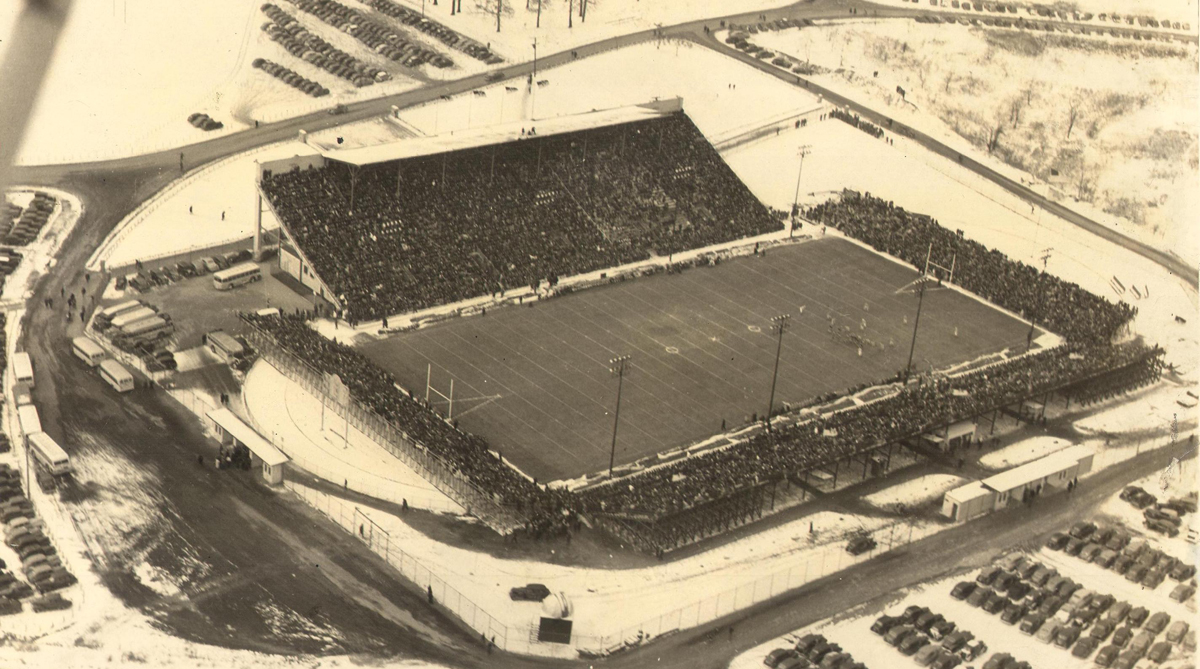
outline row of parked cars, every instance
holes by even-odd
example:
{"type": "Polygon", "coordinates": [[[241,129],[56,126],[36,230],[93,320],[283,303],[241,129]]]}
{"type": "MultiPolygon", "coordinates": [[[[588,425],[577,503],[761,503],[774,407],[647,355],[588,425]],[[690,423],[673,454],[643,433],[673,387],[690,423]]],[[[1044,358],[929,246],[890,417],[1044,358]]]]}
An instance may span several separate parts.
{"type": "Polygon", "coordinates": [[[410,67],[428,63],[439,68],[450,68],[454,63],[450,58],[425,46],[401,32],[374,20],[364,13],[333,0],[291,0],[298,8],[315,16],[331,26],[353,37],[380,55],[410,67]]]}
{"type": "Polygon", "coordinates": [[[1127,486],[1120,494],[1120,499],[1143,511],[1144,527],[1171,537],[1177,536],[1184,516],[1197,511],[1197,501],[1195,493],[1185,497],[1174,497],[1165,502],[1158,502],[1157,497],[1138,486],[1127,486]]]}
{"type": "MultiPolygon", "coordinates": [[[[874,621],[870,630],[883,637],[884,641],[896,648],[904,655],[912,656],[917,666],[928,666],[937,669],[952,669],[965,662],[973,661],[987,652],[987,645],[966,629],[959,629],[955,623],[925,607],[911,605],[898,615],[883,615],[874,621]]],[[[1025,669],[1030,665],[1024,664],[1025,669]]]]}
{"type": "Polygon", "coordinates": [[[289,13],[275,5],[268,3],[260,7],[271,21],[263,25],[262,29],[273,40],[294,56],[349,81],[359,88],[392,79],[391,75],[385,71],[336,48],[323,39],[309,31],[289,13]]]}
{"type": "Polygon", "coordinates": [[[7,226],[0,237],[0,241],[4,244],[12,246],[24,246],[34,241],[40,232],[54,212],[56,205],[56,199],[48,193],[37,191],[28,206],[23,209],[14,203],[7,203],[0,224],[7,226]]]}
{"type": "Polygon", "coordinates": [[[792,648],[778,648],[771,651],[764,659],[764,664],[772,669],[808,669],[812,668],[829,669],[866,669],[864,664],[855,660],[850,653],[844,651],[839,644],[828,641],[824,635],[810,633],[798,638],[792,648]]]}
{"type": "Polygon", "coordinates": [[[34,611],[50,610],[71,605],[67,601],[49,594],[76,583],[75,577],[64,568],[55,548],[45,534],[43,523],[37,517],[30,501],[23,493],[19,472],[5,463],[0,463],[0,522],[3,526],[5,544],[22,560],[20,569],[26,580],[18,579],[5,562],[0,559],[0,614],[10,614],[22,611],[22,600],[33,597],[35,589],[41,596],[33,601],[34,611]]]}
{"type": "Polygon", "coordinates": [[[329,95],[330,91],[317,82],[307,79],[291,69],[262,58],[256,58],[252,63],[252,67],[259,69],[293,87],[313,97],[321,97],[329,95]]]}
{"type": "Polygon", "coordinates": [[[187,119],[190,124],[199,129],[206,131],[211,131],[220,129],[224,127],[222,122],[215,120],[205,113],[192,113],[187,119]]]}
{"type": "Polygon", "coordinates": [[[1071,650],[1073,657],[1086,659],[1108,640],[1109,644],[1098,653],[1095,662],[1102,667],[1117,666],[1131,667],[1144,655],[1159,663],[1171,655],[1173,644],[1194,650],[1194,633],[1184,621],[1171,622],[1171,616],[1165,612],[1150,613],[1147,608],[1116,600],[1112,595],[1093,592],[1066,577],[1056,575],[1056,570],[1019,554],[1012,554],[1004,558],[999,564],[980,571],[975,581],[961,581],[952,588],[951,596],[993,613],[1002,610],[1001,620],[1044,643],[1071,650]],[[1155,645],[1155,636],[1165,630],[1166,640],[1155,645]]]}
{"type": "Polygon", "coordinates": [[[498,64],[504,61],[491,51],[489,47],[457,33],[437,22],[427,18],[420,13],[389,0],[365,0],[365,4],[384,14],[437,39],[447,45],[457,49],[487,64],[498,64]]]}
{"type": "Polygon", "coordinates": [[[253,258],[252,252],[248,248],[223,254],[205,257],[192,261],[181,261],[173,265],[167,265],[151,270],[142,270],[134,274],[118,277],[115,286],[118,290],[124,290],[128,287],[140,293],[148,292],[158,286],[166,286],[182,280],[223,270],[253,258]]]}
{"type": "Polygon", "coordinates": [[[1141,538],[1134,539],[1130,533],[1118,528],[1102,527],[1090,522],[1082,521],[1072,526],[1068,533],[1055,533],[1046,541],[1046,547],[1051,550],[1057,550],[1110,570],[1125,577],[1126,580],[1152,590],[1158,588],[1169,577],[1179,583],[1171,590],[1170,597],[1178,602],[1185,602],[1194,596],[1196,588],[1193,582],[1196,572],[1196,566],[1178,559],[1150,546],[1146,540],[1141,538]]]}

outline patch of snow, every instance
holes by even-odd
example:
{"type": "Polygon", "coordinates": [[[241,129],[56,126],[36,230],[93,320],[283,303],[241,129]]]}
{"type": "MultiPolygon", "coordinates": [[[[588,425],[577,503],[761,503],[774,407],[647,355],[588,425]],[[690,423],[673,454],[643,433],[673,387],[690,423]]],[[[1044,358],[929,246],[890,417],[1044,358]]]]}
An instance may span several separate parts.
{"type": "Polygon", "coordinates": [[[134,568],[133,572],[138,578],[141,583],[161,596],[172,598],[180,596],[182,592],[177,585],[171,580],[171,576],[148,562],[143,561],[134,568]]]}
{"type": "Polygon", "coordinates": [[[932,474],[919,477],[894,486],[889,487],[862,497],[863,501],[878,507],[885,508],[898,504],[911,505],[918,505],[939,497],[947,491],[959,486],[968,480],[964,478],[946,474],[932,474]]]}
{"type": "Polygon", "coordinates": [[[1072,445],[1072,443],[1064,439],[1044,436],[1035,436],[1014,442],[998,450],[988,453],[981,457],[979,461],[982,466],[993,469],[1007,469],[1033,461],[1072,445]]]}

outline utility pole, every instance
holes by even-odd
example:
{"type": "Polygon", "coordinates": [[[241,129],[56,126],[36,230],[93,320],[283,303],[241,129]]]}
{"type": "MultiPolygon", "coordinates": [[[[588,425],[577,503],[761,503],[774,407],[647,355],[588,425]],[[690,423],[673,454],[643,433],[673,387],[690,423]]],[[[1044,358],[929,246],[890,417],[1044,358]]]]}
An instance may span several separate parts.
{"type": "Polygon", "coordinates": [[[569,29],[573,27],[574,0],[569,0],[568,21],[568,27],[569,29]]]}
{"type": "Polygon", "coordinates": [[[798,175],[796,184],[792,214],[793,228],[794,229],[795,220],[798,213],[798,197],[800,188],[803,165],[805,156],[809,154],[811,150],[811,145],[804,145],[799,148],[799,153],[800,159],[798,175]]]}
{"type": "Polygon", "coordinates": [[[771,430],[771,415],[773,408],[779,365],[781,354],[782,341],[784,332],[788,329],[791,316],[790,314],[781,314],[771,318],[772,327],[772,331],[777,334],[777,350],[776,354],[769,401],[765,418],[768,432],[771,430]]]}
{"type": "Polygon", "coordinates": [[[497,10],[496,14],[497,26],[497,33],[501,32],[501,13],[503,2],[503,0],[497,0],[497,10]]]}
{"type": "Polygon", "coordinates": [[[536,49],[537,45],[537,41],[535,37],[532,44],[533,52],[533,67],[532,76],[536,79],[537,69],[537,53],[536,49]]]}
{"type": "Polygon", "coordinates": [[[908,361],[905,370],[905,380],[907,381],[912,365],[913,357],[915,350],[915,346],[919,324],[923,303],[923,298],[928,280],[928,276],[923,273],[919,279],[920,283],[919,302],[914,324],[914,328],[908,361]]]}
{"type": "Polygon", "coordinates": [[[620,355],[609,360],[610,369],[610,373],[618,377],[618,389],[614,414],[614,423],[610,455],[609,476],[611,479],[615,462],[615,451],[619,421],[619,412],[623,383],[623,379],[631,363],[631,355],[620,355]]]}
{"type": "MultiPolygon", "coordinates": [[[[1047,269],[1048,261],[1052,248],[1047,248],[1043,250],[1043,255],[1039,257],[1043,262],[1043,269],[1039,277],[1039,285],[1043,282],[1047,269]]],[[[1027,336],[1027,351],[1032,349],[1032,341],[1035,331],[1037,319],[1037,314],[1031,314],[1031,319],[1030,329],[1027,336]]],[[[1044,296],[1044,291],[1038,290],[1042,296],[1038,309],[1044,308],[1045,299],[1044,296]]]]}
{"type": "Polygon", "coordinates": [[[540,29],[540,18],[542,6],[542,0],[538,0],[537,12],[536,23],[535,27],[540,29]]]}

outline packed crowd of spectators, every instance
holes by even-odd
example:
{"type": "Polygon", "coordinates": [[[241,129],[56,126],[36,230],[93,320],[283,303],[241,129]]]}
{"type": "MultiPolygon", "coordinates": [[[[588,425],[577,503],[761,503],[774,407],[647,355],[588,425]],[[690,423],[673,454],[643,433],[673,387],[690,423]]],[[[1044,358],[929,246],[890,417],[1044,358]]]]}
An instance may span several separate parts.
{"type": "Polygon", "coordinates": [[[764,233],[781,228],[781,222],[751,194],[685,114],[677,113],[655,119],[555,135],[530,137],[517,142],[367,166],[358,170],[333,162],[323,168],[270,175],[263,179],[263,190],[327,286],[341,300],[349,318],[362,321],[453,302],[613,266],[764,233]]]}
{"type": "Polygon", "coordinates": [[[868,195],[851,195],[820,204],[808,210],[806,216],[816,223],[830,226],[883,252],[923,269],[931,248],[934,261],[946,267],[955,256],[953,283],[1076,343],[1101,344],[1110,342],[1134,317],[1136,309],[1123,302],[1114,304],[1074,284],[1020,262],[1011,260],[1004,254],[942,227],[931,217],[906,211],[890,202],[868,195]]]}
{"type": "Polygon", "coordinates": [[[262,315],[248,313],[240,315],[246,323],[271,337],[276,344],[320,372],[340,375],[353,399],[409,436],[424,447],[452,471],[492,497],[498,504],[518,512],[529,519],[527,530],[536,535],[548,534],[559,530],[570,516],[562,514],[574,506],[565,494],[542,489],[510,468],[489,451],[485,440],[457,429],[421,402],[400,390],[396,379],[352,348],[323,337],[307,326],[305,317],[289,315],[262,315]]]}
{"type": "Polygon", "coordinates": [[[1067,346],[1037,352],[958,377],[943,377],[907,385],[895,395],[856,408],[820,416],[812,420],[774,428],[726,449],[655,469],[614,485],[598,486],[582,493],[585,511],[662,518],[729,495],[743,488],[838,461],[899,439],[915,436],[936,427],[978,415],[1114,367],[1150,365],[1161,355],[1161,349],[1149,349],[1137,343],[1114,347],[1095,347],[1084,352],[1067,346]]]}

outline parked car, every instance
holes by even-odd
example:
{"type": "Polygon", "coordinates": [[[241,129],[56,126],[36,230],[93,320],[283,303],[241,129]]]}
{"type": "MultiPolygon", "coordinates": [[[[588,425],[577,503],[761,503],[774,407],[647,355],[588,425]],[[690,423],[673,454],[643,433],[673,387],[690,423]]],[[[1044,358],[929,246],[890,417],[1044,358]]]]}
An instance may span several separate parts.
{"type": "Polygon", "coordinates": [[[901,618],[897,616],[883,615],[876,620],[871,627],[871,631],[881,636],[885,634],[896,625],[901,623],[901,618]]]}
{"type": "Polygon", "coordinates": [[[1167,579],[1167,570],[1160,567],[1155,567],[1147,572],[1141,583],[1146,589],[1153,590],[1160,586],[1167,579]]]}
{"type": "Polygon", "coordinates": [[[1197,589],[1188,583],[1180,583],[1170,593],[1170,598],[1181,603],[1185,602],[1192,598],[1197,589]]]}
{"type": "Polygon", "coordinates": [[[1087,543],[1083,540],[1076,537],[1071,537],[1067,542],[1063,550],[1069,555],[1074,556],[1078,556],[1087,543]]]}
{"type": "Polygon", "coordinates": [[[916,652],[913,657],[914,662],[919,666],[929,666],[942,650],[940,647],[932,644],[928,644],[921,647],[916,652]]]}
{"type": "Polygon", "coordinates": [[[1136,664],[1142,655],[1129,650],[1126,650],[1121,652],[1117,659],[1112,666],[1113,669],[1133,669],[1136,664]]]}
{"type": "Polygon", "coordinates": [[[1144,629],[1152,634],[1156,635],[1164,630],[1171,621],[1171,615],[1161,611],[1155,613],[1146,621],[1144,629]]]}
{"type": "Polygon", "coordinates": [[[1103,550],[1103,546],[1099,543],[1089,542],[1080,550],[1079,555],[1080,558],[1088,562],[1092,562],[1097,555],[1103,550]]]}
{"type": "Polygon", "coordinates": [[[1137,564],[1133,564],[1125,573],[1125,579],[1130,582],[1139,583],[1145,576],[1148,571],[1147,567],[1137,564]]]}
{"type": "Polygon", "coordinates": [[[1154,642],[1154,634],[1147,631],[1143,631],[1135,635],[1128,645],[1128,650],[1132,651],[1140,656],[1145,654],[1154,642]]]}
{"type": "Polygon", "coordinates": [[[1085,521],[1081,521],[1074,524],[1069,531],[1070,536],[1078,539],[1085,540],[1089,538],[1097,529],[1097,525],[1093,523],[1085,521]]]}
{"type": "Polygon", "coordinates": [[[906,636],[897,647],[902,654],[911,656],[923,647],[929,645],[930,641],[926,635],[917,632],[906,636]]]}
{"type": "Polygon", "coordinates": [[[951,597],[958,600],[965,600],[977,587],[977,583],[969,581],[960,581],[951,589],[951,597]]]}
{"type": "Polygon", "coordinates": [[[1128,626],[1123,626],[1114,631],[1111,641],[1112,645],[1122,649],[1126,647],[1134,635],[1133,629],[1128,626]]]}
{"type": "Polygon", "coordinates": [[[914,605],[909,605],[900,616],[905,624],[913,624],[922,615],[930,611],[929,607],[925,607],[914,605]]]}
{"type": "Polygon", "coordinates": [[[1170,577],[1175,580],[1180,581],[1184,581],[1193,577],[1196,573],[1196,566],[1182,561],[1170,570],[1170,577]]]}
{"type": "Polygon", "coordinates": [[[944,649],[942,649],[930,666],[933,669],[954,669],[962,663],[962,659],[958,656],[949,652],[944,649]]]}
{"type": "Polygon", "coordinates": [[[996,562],[1001,568],[1007,571],[1015,571],[1028,560],[1022,553],[1009,553],[996,562]]]}
{"type": "Polygon", "coordinates": [[[823,635],[810,633],[803,636],[797,640],[794,647],[800,654],[806,654],[812,648],[819,643],[827,641],[823,635]]]}
{"type": "Polygon", "coordinates": [[[1170,643],[1164,641],[1156,643],[1151,647],[1148,653],[1149,659],[1156,663],[1162,663],[1170,657],[1172,646],[1170,643]]]}
{"type": "Polygon", "coordinates": [[[1045,544],[1048,549],[1055,550],[1062,550],[1065,546],[1070,538],[1067,534],[1060,532],[1055,532],[1050,537],[1045,544]]]}
{"type": "Polygon", "coordinates": [[[40,612],[67,609],[73,604],[59,593],[51,593],[35,598],[32,602],[33,611],[40,612]]]}
{"type": "Polygon", "coordinates": [[[1063,625],[1059,620],[1051,618],[1045,621],[1035,636],[1037,640],[1043,643],[1050,643],[1063,625]]]}
{"type": "Polygon", "coordinates": [[[536,583],[532,583],[525,586],[510,588],[510,599],[517,601],[533,601],[540,602],[550,595],[550,591],[546,586],[536,583]]]}
{"type": "Polygon", "coordinates": [[[982,640],[972,639],[958,651],[963,660],[969,662],[974,660],[985,654],[988,650],[988,646],[982,640]]]}
{"type": "Polygon", "coordinates": [[[1119,556],[1116,550],[1109,548],[1103,548],[1092,560],[1094,564],[1106,569],[1110,568],[1119,556]]]}
{"type": "Polygon", "coordinates": [[[1040,562],[1030,561],[1025,563],[1016,570],[1018,574],[1022,579],[1029,580],[1032,576],[1039,568],[1043,568],[1043,566],[1040,562]]]}
{"type": "Polygon", "coordinates": [[[977,608],[981,606],[990,599],[993,592],[989,587],[978,587],[967,597],[966,601],[968,604],[977,608]]]}
{"type": "Polygon", "coordinates": [[[956,652],[964,647],[975,638],[971,632],[963,630],[959,630],[949,634],[942,640],[941,644],[943,648],[951,652],[956,652]]]}
{"type": "Polygon", "coordinates": [[[983,585],[991,586],[1004,571],[998,566],[990,566],[979,573],[976,578],[977,582],[983,585]]]}
{"type": "Polygon", "coordinates": [[[955,630],[957,626],[954,622],[943,619],[934,623],[931,627],[929,633],[932,640],[940,640],[955,630]]]}
{"type": "Polygon", "coordinates": [[[23,609],[22,603],[18,600],[5,598],[0,598],[0,616],[9,615],[20,613],[23,609]]]}
{"type": "Polygon", "coordinates": [[[1080,637],[1082,630],[1079,626],[1067,624],[1059,627],[1055,634],[1054,644],[1062,648],[1070,648],[1080,637]]]}
{"type": "Polygon", "coordinates": [[[1172,643],[1180,643],[1188,632],[1190,627],[1188,623],[1182,620],[1177,620],[1170,625],[1167,629],[1166,640],[1172,643]]]}
{"type": "Polygon", "coordinates": [[[1091,638],[1081,638],[1074,646],[1071,652],[1074,657],[1079,658],[1088,658],[1099,644],[1099,642],[1091,638]]]}
{"type": "Polygon", "coordinates": [[[1016,601],[1024,599],[1029,592],[1033,589],[1033,586],[1026,582],[1022,581],[1016,581],[1007,588],[1007,595],[1011,600],[1016,601]]]}
{"type": "Polygon", "coordinates": [[[799,657],[799,653],[795,650],[790,648],[778,648],[771,651],[764,659],[763,664],[773,669],[779,666],[783,661],[799,657]]]}
{"type": "Polygon", "coordinates": [[[1130,542],[1131,538],[1130,534],[1121,530],[1117,530],[1105,544],[1106,547],[1115,551],[1120,551],[1130,542]]]}
{"type": "Polygon", "coordinates": [[[993,592],[986,602],[983,603],[981,608],[986,612],[990,614],[995,614],[1001,611],[1004,606],[1006,605],[1008,600],[1003,596],[998,593],[993,592]]]}
{"type": "Polygon", "coordinates": [[[927,611],[917,618],[913,625],[923,633],[928,633],[932,625],[937,622],[944,620],[944,616],[941,614],[935,613],[931,611],[927,611]]]}
{"type": "Polygon", "coordinates": [[[898,646],[903,639],[912,634],[916,633],[915,628],[911,625],[906,624],[896,626],[889,630],[884,636],[884,640],[892,646],[898,646]]]}
{"type": "Polygon", "coordinates": [[[872,537],[866,536],[857,536],[850,540],[846,547],[847,552],[857,556],[872,550],[876,547],[877,543],[872,537]]]}
{"type": "Polygon", "coordinates": [[[1019,626],[1019,630],[1026,635],[1033,635],[1040,629],[1046,620],[1046,616],[1035,612],[1025,615],[1021,620],[1019,626]]]}
{"type": "Polygon", "coordinates": [[[1010,669],[1015,665],[1016,661],[1014,657],[1007,653],[996,653],[983,664],[983,669],[1010,669]]]}
{"type": "Polygon", "coordinates": [[[1093,661],[1098,666],[1104,668],[1111,667],[1120,652],[1120,648],[1112,645],[1108,645],[1100,649],[1093,661]]]}

